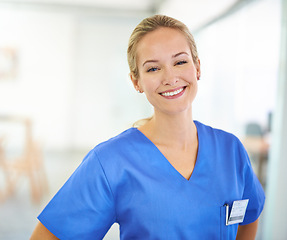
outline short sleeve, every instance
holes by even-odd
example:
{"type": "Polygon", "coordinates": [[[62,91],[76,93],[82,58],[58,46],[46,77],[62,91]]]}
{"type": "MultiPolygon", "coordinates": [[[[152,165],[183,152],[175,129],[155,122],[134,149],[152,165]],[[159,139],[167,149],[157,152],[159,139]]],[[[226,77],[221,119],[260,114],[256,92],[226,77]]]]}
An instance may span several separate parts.
{"type": "Polygon", "coordinates": [[[63,240],[67,239],[71,240],[78,239],[76,240],[102,239],[108,230],[115,221],[116,217],[115,212],[114,198],[104,171],[94,150],[91,150],[77,169],[44,209],[38,217],[39,221],[50,231],[56,236],[63,240]]]}
{"type": "Polygon", "coordinates": [[[240,225],[245,225],[253,222],[257,220],[261,213],[263,209],[265,201],[265,194],[260,182],[259,181],[253,170],[247,153],[243,146],[242,145],[241,153],[241,157],[245,158],[244,177],[244,181],[245,185],[244,187],[243,198],[241,199],[249,199],[249,200],[244,220],[240,225]]]}

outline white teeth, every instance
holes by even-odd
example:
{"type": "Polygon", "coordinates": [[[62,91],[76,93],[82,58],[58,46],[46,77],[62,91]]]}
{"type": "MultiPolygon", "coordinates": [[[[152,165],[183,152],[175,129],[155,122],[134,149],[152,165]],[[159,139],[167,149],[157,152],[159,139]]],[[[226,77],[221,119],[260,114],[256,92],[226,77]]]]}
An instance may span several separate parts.
{"type": "Polygon", "coordinates": [[[171,92],[160,93],[162,94],[160,95],[167,96],[173,96],[178,94],[183,91],[184,88],[182,88],[175,91],[171,92]]]}

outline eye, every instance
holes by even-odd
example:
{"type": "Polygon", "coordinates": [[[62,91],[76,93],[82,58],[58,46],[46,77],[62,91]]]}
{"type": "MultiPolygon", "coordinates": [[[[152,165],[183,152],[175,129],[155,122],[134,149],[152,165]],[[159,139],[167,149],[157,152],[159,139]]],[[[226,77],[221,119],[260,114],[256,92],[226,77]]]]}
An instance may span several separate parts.
{"type": "Polygon", "coordinates": [[[182,65],[187,63],[187,61],[183,60],[182,61],[176,62],[175,66],[176,65],[182,65]]]}
{"type": "Polygon", "coordinates": [[[152,67],[148,69],[147,72],[154,72],[158,70],[160,70],[156,67],[152,67]]]}

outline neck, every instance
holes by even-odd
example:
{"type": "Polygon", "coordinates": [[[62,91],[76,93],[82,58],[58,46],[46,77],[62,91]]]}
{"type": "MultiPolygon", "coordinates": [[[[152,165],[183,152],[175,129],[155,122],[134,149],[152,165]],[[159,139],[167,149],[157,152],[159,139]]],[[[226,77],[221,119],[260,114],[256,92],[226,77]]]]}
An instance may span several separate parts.
{"type": "Polygon", "coordinates": [[[151,120],[143,126],[139,128],[146,136],[156,144],[161,145],[177,147],[183,149],[187,148],[197,140],[197,131],[194,123],[192,117],[191,111],[190,111],[179,114],[173,115],[168,115],[161,113],[156,112],[151,120]]]}

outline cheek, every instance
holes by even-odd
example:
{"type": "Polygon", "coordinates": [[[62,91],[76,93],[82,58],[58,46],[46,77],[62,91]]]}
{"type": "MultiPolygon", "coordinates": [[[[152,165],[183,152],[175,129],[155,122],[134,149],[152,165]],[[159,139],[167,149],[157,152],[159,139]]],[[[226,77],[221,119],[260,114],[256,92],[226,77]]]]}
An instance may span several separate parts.
{"type": "Polygon", "coordinates": [[[184,79],[185,79],[190,83],[198,82],[197,81],[197,72],[193,70],[188,70],[190,71],[186,71],[184,75],[184,79]]]}
{"type": "Polygon", "coordinates": [[[141,81],[139,81],[140,86],[142,89],[143,90],[147,92],[153,91],[157,89],[158,85],[158,83],[155,76],[151,77],[146,77],[146,76],[142,78],[141,77],[141,81]]]}

